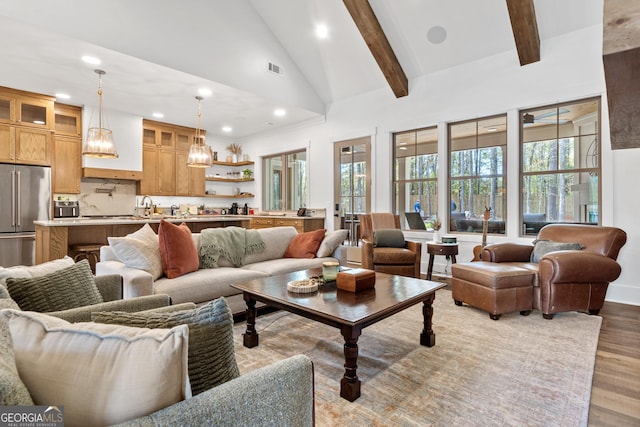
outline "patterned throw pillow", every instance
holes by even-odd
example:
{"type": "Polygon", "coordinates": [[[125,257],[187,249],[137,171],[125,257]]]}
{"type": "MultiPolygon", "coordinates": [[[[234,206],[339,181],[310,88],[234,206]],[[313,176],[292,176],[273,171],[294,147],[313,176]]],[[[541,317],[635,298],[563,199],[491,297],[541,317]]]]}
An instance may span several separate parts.
{"type": "Polygon", "coordinates": [[[84,259],[70,266],[39,277],[25,278],[8,278],[6,284],[11,297],[23,311],[52,312],[102,303],[103,299],[95,283],[88,260],[84,259]]]}
{"type": "Polygon", "coordinates": [[[325,228],[298,234],[293,238],[284,254],[284,258],[314,258],[325,235],[326,230],[325,228]]]}
{"type": "Polygon", "coordinates": [[[534,243],[534,248],[531,255],[530,261],[533,263],[539,263],[540,259],[546,254],[554,251],[567,250],[580,250],[585,249],[583,245],[579,243],[573,243],[557,242],[549,240],[535,240],[534,243]]]}
{"type": "Polygon", "coordinates": [[[147,328],[171,328],[178,325],[188,325],[189,331],[188,366],[192,392],[195,395],[239,376],[239,372],[235,357],[233,338],[233,320],[231,312],[224,298],[218,298],[196,309],[166,313],[140,312],[133,313],[119,312],[102,312],[92,313],[92,321],[99,323],[105,323],[147,328]]]}

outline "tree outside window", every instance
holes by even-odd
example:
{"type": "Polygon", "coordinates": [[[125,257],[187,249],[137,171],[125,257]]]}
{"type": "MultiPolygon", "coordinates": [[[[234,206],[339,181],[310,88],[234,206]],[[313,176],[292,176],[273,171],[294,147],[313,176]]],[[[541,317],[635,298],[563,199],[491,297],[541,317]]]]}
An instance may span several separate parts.
{"type": "Polygon", "coordinates": [[[431,230],[438,211],[437,190],[438,156],[437,149],[437,127],[430,127],[415,130],[405,131],[393,135],[393,143],[394,211],[400,214],[403,228],[409,228],[403,212],[419,212],[425,223],[426,229],[431,230]]]}
{"type": "Polygon", "coordinates": [[[536,235],[542,226],[553,222],[598,224],[600,220],[600,164],[599,160],[600,144],[599,132],[600,100],[597,98],[521,111],[521,174],[522,190],[521,194],[522,208],[521,230],[523,235],[536,235]]]}
{"type": "Polygon", "coordinates": [[[448,124],[450,162],[449,173],[450,204],[449,231],[483,233],[485,211],[489,209],[488,233],[505,234],[506,200],[506,152],[507,134],[506,115],[448,124]]]}

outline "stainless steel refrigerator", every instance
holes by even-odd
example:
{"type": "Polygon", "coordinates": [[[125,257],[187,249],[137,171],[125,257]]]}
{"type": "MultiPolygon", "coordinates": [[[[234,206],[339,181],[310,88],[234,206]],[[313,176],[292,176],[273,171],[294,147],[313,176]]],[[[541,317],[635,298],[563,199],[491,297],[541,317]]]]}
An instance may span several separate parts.
{"type": "Polygon", "coordinates": [[[51,182],[51,168],[43,166],[33,166],[6,164],[0,164],[0,266],[5,267],[17,265],[33,265],[35,261],[35,226],[33,222],[37,220],[50,220],[51,182]]]}

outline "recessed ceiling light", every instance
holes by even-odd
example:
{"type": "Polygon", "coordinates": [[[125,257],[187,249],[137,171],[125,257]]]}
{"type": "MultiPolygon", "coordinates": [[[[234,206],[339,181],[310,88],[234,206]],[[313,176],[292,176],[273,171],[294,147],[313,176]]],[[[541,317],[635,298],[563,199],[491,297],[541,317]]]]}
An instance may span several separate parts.
{"type": "Polygon", "coordinates": [[[164,116],[164,114],[159,112],[156,112],[152,113],[152,116],[156,118],[163,118],[164,116]]]}
{"type": "Polygon", "coordinates": [[[326,39],[328,36],[328,27],[324,24],[317,24],[315,30],[316,36],[320,39],[326,39]]]}
{"type": "Polygon", "coordinates": [[[274,115],[280,117],[284,116],[286,115],[286,111],[283,109],[278,109],[274,110],[274,115]]]}
{"type": "Polygon", "coordinates": [[[445,28],[441,26],[434,26],[429,29],[427,35],[427,40],[433,44],[441,44],[446,40],[447,36],[447,32],[445,28]]]}
{"type": "Polygon", "coordinates": [[[58,99],[70,99],[71,97],[71,96],[65,93],[56,93],[55,96],[58,99]]]}
{"type": "Polygon", "coordinates": [[[229,126],[224,126],[220,129],[224,132],[231,132],[233,129],[229,126]]]}
{"type": "Polygon", "coordinates": [[[98,65],[101,64],[101,60],[95,57],[86,55],[81,58],[85,63],[86,63],[94,65],[98,65]]]}
{"type": "Polygon", "coordinates": [[[211,90],[207,88],[200,88],[198,91],[199,94],[203,96],[209,96],[212,94],[212,90],[211,90]]]}

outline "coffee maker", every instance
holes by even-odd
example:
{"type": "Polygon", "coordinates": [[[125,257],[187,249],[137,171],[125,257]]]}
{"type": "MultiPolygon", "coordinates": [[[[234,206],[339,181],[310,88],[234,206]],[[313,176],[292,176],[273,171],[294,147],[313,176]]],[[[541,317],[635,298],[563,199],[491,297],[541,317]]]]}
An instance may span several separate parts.
{"type": "Polygon", "coordinates": [[[238,205],[235,201],[231,206],[229,212],[229,214],[236,215],[238,214],[238,205]]]}

